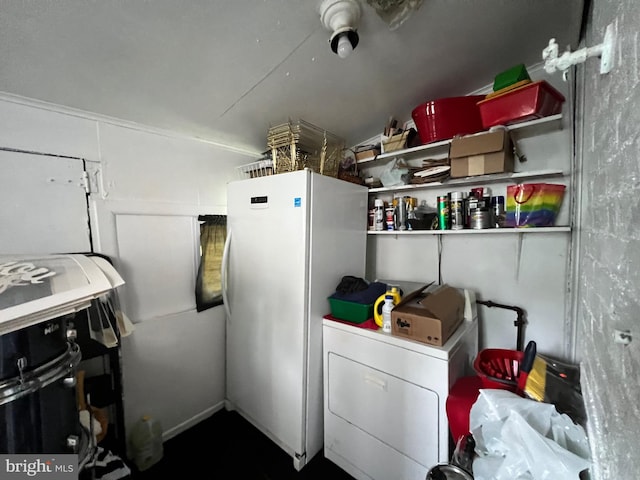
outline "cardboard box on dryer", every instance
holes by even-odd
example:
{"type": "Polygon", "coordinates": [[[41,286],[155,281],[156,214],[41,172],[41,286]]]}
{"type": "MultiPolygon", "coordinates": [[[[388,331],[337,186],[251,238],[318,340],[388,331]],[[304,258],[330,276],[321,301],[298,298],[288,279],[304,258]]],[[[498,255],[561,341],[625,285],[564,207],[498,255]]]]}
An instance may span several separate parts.
{"type": "Polygon", "coordinates": [[[436,285],[431,284],[414,291],[404,297],[400,303],[392,310],[392,334],[432,345],[443,346],[463,321],[465,312],[465,296],[463,292],[446,284],[436,285]]]}

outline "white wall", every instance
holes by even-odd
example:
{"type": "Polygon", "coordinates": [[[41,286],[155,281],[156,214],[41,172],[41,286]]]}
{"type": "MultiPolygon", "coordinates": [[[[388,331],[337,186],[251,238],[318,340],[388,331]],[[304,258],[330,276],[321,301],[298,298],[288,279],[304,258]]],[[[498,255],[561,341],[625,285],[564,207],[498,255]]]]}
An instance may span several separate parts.
{"type": "Polygon", "coordinates": [[[224,395],[225,321],[222,306],[196,313],[194,293],[198,254],[198,214],[226,213],[226,183],[235,177],[235,166],[254,161],[257,153],[243,152],[204,142],[64,108],[12,97],[0,97],[0,147],[80,157],[87,160],[93,189],[90,204],[94,252],[108,254],[127,283],[118,290],[124,310],[135,323],[135,332],[122,340],[125,415],[127,430],[140,415],[149,414],[162,422],[165,438],[170,438],[223,406],[224,395]]]}
{"type": "Polygon", "coordinates": [[[113,257],[121,275],[130,281],[123,293],[124,304],[132,320],[137,323],[135,334],[123,340],[123,349],[126,422],[128,426],[143,414],[150,414],[161,421],[168,439],[221,407],[224,396],[224,313],[221,306],[196,314],[195,295],[199,236],[197,215],[226,213],[226,183],[236,176],[235,167],[254,159],[200,142],[110,125],[99,124],[101,193],[93,198],[92,227],[96,232],[95,250],[113,257]]]}

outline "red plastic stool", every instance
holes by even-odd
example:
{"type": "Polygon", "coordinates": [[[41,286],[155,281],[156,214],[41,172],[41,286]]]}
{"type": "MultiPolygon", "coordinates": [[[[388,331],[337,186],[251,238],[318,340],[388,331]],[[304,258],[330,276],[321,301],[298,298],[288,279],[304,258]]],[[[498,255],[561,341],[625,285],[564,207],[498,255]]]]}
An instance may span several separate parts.
{"type": "Polygon", "coordinates": [[[446,402],[446,411],[450,430],[454,443],[458,441],[460,437],[469,433],[469,417],[471,408],[479,396],[479,389],[484,388],[482,380],[479,376],[460,377],[454,384],[449,393],[446,402]]]}

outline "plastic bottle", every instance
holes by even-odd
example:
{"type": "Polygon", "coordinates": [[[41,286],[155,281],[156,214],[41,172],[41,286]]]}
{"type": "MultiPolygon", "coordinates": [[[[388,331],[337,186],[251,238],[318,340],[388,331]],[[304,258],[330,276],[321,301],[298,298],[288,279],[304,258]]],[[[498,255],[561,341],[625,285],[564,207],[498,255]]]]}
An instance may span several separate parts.
{"type": "Polygon", "coordinates": [[[391,333],[392,329],[391,316],[391,312],[394,307],[394,295],[385,295],[385,302],[382,307],[383,327],[382,325],[383,332],[387,333],[391,333]]]}
{"type": "Polygon", "coordinates": [[[145,415],[138,420],[133,427],[130,437],[133,459],[139,471],[144,471],[162,459],[163,453],[162,427],[160,422],[147,415],[145,415]]]}
{"type": "Polygon", "coordinates": [[[377,326],[381,328],[383,327],[382,308],[386,296],[391,295],[394,300],[394,306],[401,302],[401,295],[399,290],[397,286],[388,286],[385,294],[379,296],[374,303],[374,320],[377,326]]]}

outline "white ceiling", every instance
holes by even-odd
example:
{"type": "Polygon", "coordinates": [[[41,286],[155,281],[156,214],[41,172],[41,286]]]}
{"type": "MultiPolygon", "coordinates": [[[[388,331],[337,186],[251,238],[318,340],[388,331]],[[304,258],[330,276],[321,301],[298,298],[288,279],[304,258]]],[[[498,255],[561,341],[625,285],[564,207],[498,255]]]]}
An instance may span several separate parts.
{"type": "Polygon", "coordinates": [[[259,151],[265,150],[268,127],[300,118],[345,138],[352,145],[379,133],[390,115],[406,121],[415,106],[427,100],[467,94],[492,83],[495,75],[517,64],[536,65],[551,37],[562,47],[577,47],[584,0],[425,0],[413,16],[393,32],[364,0],[359,29],[360,43],[349,58],[341,59],[328,48],[329,33],[321,24],[317,0],[0,0],[0,91],[259,151]]]}

